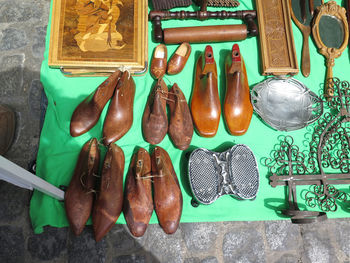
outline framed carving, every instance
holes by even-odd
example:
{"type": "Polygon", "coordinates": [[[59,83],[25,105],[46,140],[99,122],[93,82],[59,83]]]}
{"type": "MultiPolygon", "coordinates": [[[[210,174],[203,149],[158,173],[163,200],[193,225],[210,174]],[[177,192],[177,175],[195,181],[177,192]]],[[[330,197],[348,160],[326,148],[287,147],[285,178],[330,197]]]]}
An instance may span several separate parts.
{"type": "Polygon", "coordinates": [[[291,22],[290,9],[288,0],[256,0],[257,15],[259,28],[260,48],[262,63],[262,75],[296,75],[299,71],[295,48],[291,22]]]}
{"type": "MultiPolygon", "coordinates": [[[[335,62],[335,58],[338,58],[342,53],[348,44],[349,32],[345,8],[341,7],[334,1],[330,1],[322,5],[317,8],[317,14],[313,22],[312,33],[319,52],[326,58],[326,64],[327,70],[325,83],[327,83],[328,80],[333,78],[333,73],[332,69],[335,62]]],[[[334,87],[325,84],[324,90],[325,97],[330,100],[334,93],[334,87]]]]}
{"type": "Polygon", "coordinates": [[[100,75],[106,73],[115,71],[116,68],[126,68],[136,74],[141,74],[145,72],[147,68],[148,44],[148,17],[147,19],[148,5],[147,0],[53,0],[53,6],[50,38],[49,59],[49,66],[60,68],[62,72],[68,75],[100,75]]]}

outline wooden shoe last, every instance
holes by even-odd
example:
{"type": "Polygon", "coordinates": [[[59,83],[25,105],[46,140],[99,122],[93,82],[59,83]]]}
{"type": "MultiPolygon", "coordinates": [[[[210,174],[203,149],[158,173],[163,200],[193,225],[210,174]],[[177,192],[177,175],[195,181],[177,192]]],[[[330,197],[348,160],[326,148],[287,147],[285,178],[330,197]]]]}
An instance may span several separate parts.
{"type": "Polygon", "coordinates": [[[175,83],[170,90],[168,94],[168,103],[170,111],[170,120],[168,132],[171,139],[176,147],[182,150],[184,150],[188,148],[191,142],[193,134],[193,124],[191,114],[185,97],[183,93],[176,83],[175,83]]]}
{"type": "Polygon", "coordinates": [[[94,204],[92,215],[93,227],[96,241],[100,241],[109,231],[115,224],[122,210],[123,200],[123,178],[125,159],[124,154],[121,148],[114,144],[110,144],[104,160],[101,177],[100,185],[96,196],[96,200],[94,204]]]}
{"type": "Polygon", "coordinates": [[[154,150],[151,158],[152,166],[152,170],[154,193],[154,205],[155,209],[158,219],[160,225],[166,234],[171,234],[175,233],[179,225],[180,220],[182,212],[183,200],[181,191],[177,177],[175,172],[170,158],[168,154],[165,150],[158,146],[154,150]]]}
{"type": "Polygon", "coordinates": [[[232,48],[232,52],[226,58],[225,64],[226,82],[226,92],[223,109],[224,113],[224,117],[227,127],[229,131],[232,135],[243,135],[248,129],[252,117],[253,109],[250,98],[250,93],[244,61],[240,54],[239,47],[236,43],[232,48]]]}
{"type": "Polygon", "coordinates": [[[140,148],[137,153],[133,156],[127,176],[125,186],[125,194],[123,211],[126,222],[131,234],[136,237],[140,237],[143,236],[146,230],[153,212],[152,186],[151,185],[151,159],[146,149],[140,148]]]}
{"type": "Polygon", "coordinates": [[[70,129],[70,134],[74,137],[79,136],[85,133],[91,129],[98,121],[104,107],[113,94],[117,83],[119,80],[121,73],[118,69],[115,73],[114,73],[107,79],[93,92],[77,106],[71,118],[70,129]]]}
{"type": "Polygon", "coordinates": [[[95,179],[98,172],[99,161],[100,155],[97,140],[94,138],[85,143],[79,155],[73,176],[67,189],[64,200],[67,218],[73,233],[78,236],[83,230],[92,210],[94,195],[95,179]]]}
{"type": "Polygon", "coordinates": [[[208,45],[205,49],[204,53],[198,58],[195,70],[195,77],[191,103],[191,109],[193,121],[200,136],[207,137],[212,137],[216,135],[218,129],[221,111],[217,82],[217,70],[216,63],[214,59],[212,47],[208,45]]]}
{"type": "Polygon", "coordinates": [[[120,78],[116,86],[115,91],[113,96],[104,122],[103,131],[104,144],[108,145],[118,140],[128,132],[132,125],[133,121],[133,108],[135,92],[135,84],[133,79],[130,75],[129,72],[125,71],[120,78]]]}
{"type": "Polygon", "coordinates": [[[159,79],[150,94],[144,110],[142,121],[142,127],[143,133],[145,140],[151,144],[157,144],[161,142],[165,136],[168,130],[168,120],[166,110],[166,102],[168,94],[168,89],[163,79],[159,79]]]}

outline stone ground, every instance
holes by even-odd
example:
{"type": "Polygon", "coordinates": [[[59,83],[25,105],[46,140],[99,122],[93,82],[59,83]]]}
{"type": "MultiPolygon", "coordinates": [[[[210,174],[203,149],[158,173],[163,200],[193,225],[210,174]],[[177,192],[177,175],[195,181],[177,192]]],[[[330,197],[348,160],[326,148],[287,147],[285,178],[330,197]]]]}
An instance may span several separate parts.
{"type": "MultiPolygon", "coordinates": [[[[29,203],[31,192],[0,181],[0,262],[152,262],[184,262],[188,263],[243,262],[319,262],[350,262],[350,220],[346,219],[329,220],[325,222],[299,226],[293,225],[288,221],[197,223],[182,223],[176,234],[169,236],[165,235],[158,225],[150,225],[144,238],[132,238],[125,226],[116,225],[99,244],[94,241],[91,228],[87,227],[81,236],[75,238],[68,229],[47,227],[43,234],[35,235],[31,227],[29,216],[29,203]]],[[[36,158],[40,128],[43,118],[41,109],[46,105],[42,86],[39,79],[40,66],[43,58],[44,44],[50,0],[0,0],[0,104],[9,106],[16,112],[17,128],[13,145],[5,157],[25,168],[36,158]]]]}

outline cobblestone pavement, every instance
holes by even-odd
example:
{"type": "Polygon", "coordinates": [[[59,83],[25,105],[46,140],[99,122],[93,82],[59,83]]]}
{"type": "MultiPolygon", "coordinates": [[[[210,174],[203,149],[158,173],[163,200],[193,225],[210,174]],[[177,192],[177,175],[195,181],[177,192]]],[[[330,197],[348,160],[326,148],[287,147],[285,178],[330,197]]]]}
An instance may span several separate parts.
{"type": "MultiPolygon", "coordinates": [[[[132,238],[125,226],[116,225],[106,237],[99,244],[94,241],[91,227],[87,227],[81,236],[75,238],[68,229],[47,227],[42,235],[34,235],[30,224],[29,213],[29,203],[31,192],[0,181],[0,262],[136,262],[184,262],[188,263],[243,262],[326,262],[350,262],[350,220],[346,219],[329,220],[323,223],[298,226],[286,221],[195,223],[182,223],[176,234],[169,236],[165,235],[158,225],[150,225],[144,237],[140,238],[132,238]]],[[[36,156],[41,120],[41,107],[43,91],[39,78],[40,67],[43,56],[45,35],[48,18],[49,0],[0,0],[0,104],[9,106],[16,112],[17,126],[14,144],[5,157],[25,168],[36,156]]]]}

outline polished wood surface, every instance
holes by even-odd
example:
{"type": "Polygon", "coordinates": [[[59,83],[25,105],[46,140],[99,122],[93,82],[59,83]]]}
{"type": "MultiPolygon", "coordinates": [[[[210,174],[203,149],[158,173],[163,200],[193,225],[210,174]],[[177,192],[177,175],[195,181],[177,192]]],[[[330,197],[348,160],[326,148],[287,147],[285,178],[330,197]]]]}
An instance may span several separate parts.
{"type": "Polygon", "coordinates": [[[237,41],[246,39],[248,34],[247,26],[244,24],[239,25],[228,25],[206,26],[191,27],[173,28],[168,28],[164,29],[164,43],[169,44],[176,44],[184,42],[193,43],[209,43],[231,41],[237,41]]]}
{"type": "Polygon", "coordinates": [[[214,59],[212,47],[208,45],[198,59],[195,68],[195,76],[191,102],[191,111],[194,124],[199,135],[205,137],[212,137],[216,135],[219,124],[221,112],[220,100],[218,92],[217,73],[217,67],[214,59]]]}
{"type": "Polygon", "coordinates": [[[133,111],[135,91],[136,87],[133,78],[128,71],[124,71],[121,76],[116,86],[115,91],[110,104],[106,117],[104,121],[103,130],[103,139],[105,146],[115,142],[125,135],[129,130],[133,123],[133,111]]]}
{"type": "Polygon", "coordinates": [[[70,125],[70,134],[74,137],[79,136],[85,133],[95,126],[98,121],[103,110],[108,101],[110,100],[114,92],[116,85],[120,78],[121,73],[118,69],[108,78],[101,84],[87,97],[77,106],[72,115],[70,125]]]}
{"type": "Polygon", "coordinates": [[[150,73],[153,78],[158,79],[163,77],[166,72],[167,66],[167,47],[163,44],[158,44],[154,50],[151,62],[150,69],[150,73]]]}
{"type": "Polygon", "coordinates": [[[294,22],[300,30],[302,32],[303,38],[302,52],[301,65],[301,70],[304,77],[308,77],[310,73],[311,67],[310,59],[309,44],[309,37],[311,33],[311,27],[312,26],[301,23],[296,17],[293,11],[292,5],[291,1],[295,1],[296,0],[289,0],[289,5],[291,12],[291,16],[294,22]]]}
{"type": "Polygon", "coordinates": [[[191,47],[189,43],[185,42],[179,46],[175,52],[168,61],[167,72],[169,75],[173,75],[177,74],[181,72],[185,66],[188,59],[191,53],[191,47]]]}
{"type": "Polygon", "coordinates": [[[230,133],[231,134],[236,136],[245,134],[249,127],[253,112],[253,108],[250,99],[250,91],[247,76],[245,65],[243,58],[240,53],[239,48],[237,44],[235,44],[232,49],[232,51],[226,58],[225,64],[226,84],[226,91],[223,109],[225,122],[230,133]]]}

